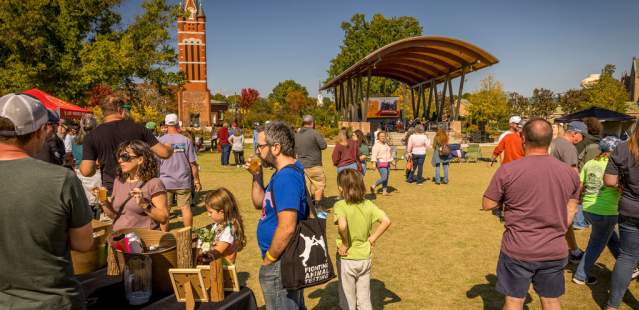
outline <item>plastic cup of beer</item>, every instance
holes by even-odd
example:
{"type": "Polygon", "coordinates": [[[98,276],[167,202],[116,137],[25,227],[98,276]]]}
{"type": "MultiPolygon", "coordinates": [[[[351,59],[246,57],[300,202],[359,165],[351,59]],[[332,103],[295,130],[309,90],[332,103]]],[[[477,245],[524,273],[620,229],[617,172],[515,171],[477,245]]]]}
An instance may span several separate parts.
{"type": "Polygon", "coordinates": [[[107,189],[104,187],[100,187],[98,191],[98,200],[102,203],[106,202],[107,200],[107,189]]]}
{"type": "Polygon", "coordinates": [[[255,174],[259,173],[260,168],[261,164],[260,158],[257,156],[251,156],[248,169],[251,173],[255,174]]]}

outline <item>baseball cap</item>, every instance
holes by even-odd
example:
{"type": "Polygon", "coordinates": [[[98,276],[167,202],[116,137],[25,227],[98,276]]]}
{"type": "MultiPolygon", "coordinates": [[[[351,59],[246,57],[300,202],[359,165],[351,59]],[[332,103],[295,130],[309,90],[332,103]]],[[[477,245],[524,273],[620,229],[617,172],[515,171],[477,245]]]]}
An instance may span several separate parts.
{"type": "Polygon", "coordinates": [[[178,125],[178,116],[175,114],[174,113],[166,115],[165,120],[165,124],[168,126],[174,126],[178,125]]]}
{"type": "Polygon", "coordinates": [[[599,146],[600,150],[603,152],[612,152],[621,141],[620,139],[614,136],[607,136],[600,141],[599,146]]]}
{"type": "Polygon", "coordinates": [[[588,132],[587,127],[582,121],[573,121],[568,124],[568,128],[567,131],[570,131],[582,134],[583,135],[584,135],[588,132]]]}
{"type": "Polygon", "coordinates": [[[509,123],[514,123],[519,124],[522,120],[520,116],[512,116],[511,118],[510,116],[509,123]]]}
{"type": "Polygon", "coordinates": [[[157,126],[156,122],[150,121],[145,124],[145,126],[146,128],[152,130],[156,128],[157,126]]]}
{"type": "Polygon", "coordinates": [[[15,129],[11,131],[0,131],[0,135],[5,137],[20,136],[35,132],[48,122],[48,110],[44,107],[40,101],[33,97],[23,94],[15,94],[13,93],[0,97],[0,117],[4,117],[10,120],[13,124],[15,129]]]}

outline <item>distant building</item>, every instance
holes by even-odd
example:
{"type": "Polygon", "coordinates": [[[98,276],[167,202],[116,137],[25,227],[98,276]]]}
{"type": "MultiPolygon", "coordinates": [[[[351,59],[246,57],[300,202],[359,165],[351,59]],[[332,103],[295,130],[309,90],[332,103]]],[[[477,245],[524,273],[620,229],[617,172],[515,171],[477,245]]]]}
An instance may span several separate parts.
{"type": "Polygon", "coordinates": [[[186,82],[177,95],[179,120],[187,127],[205,127],[210,126],[213,121],[211,110],[210,93],[207,83],[206,48],[206,18],[201,5],[202,0],[185,0],[181,7],[184,13],[177,17],[178,43],[178,55],[179,71],[184,75],[186,82]]]}
{"type": "Polygon", "coordinates": [[[600,79],[601,74],[590,74],[589,76],[582,80],[580,84],[582,88],[587,88],[591,86],[595,83],[600,79]]]}
{"type": "Polygon", "coordinates": [[[633,102],[639,102],[639,58],[633,57],[630,74],[624,74],[621,80],[627,90],[629,94],[629,100],[633,102]]]}

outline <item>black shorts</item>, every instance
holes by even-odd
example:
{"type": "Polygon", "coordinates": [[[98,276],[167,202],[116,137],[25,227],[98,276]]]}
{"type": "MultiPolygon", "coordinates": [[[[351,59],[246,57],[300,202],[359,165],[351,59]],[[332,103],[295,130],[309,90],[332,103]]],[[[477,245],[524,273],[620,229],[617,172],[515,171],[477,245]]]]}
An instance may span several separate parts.
{"type": "Polygon", "coordinates": [[[540,297],[549,298],[557,298],[564,294],[565,290],[564,275],[564,269],[568,261],[567,257],[563,259],[550,261],[523,261],[512,258],[501,251],[497,268],[497,283],[496,287],[497,291],[507,296],[518,298],[526,298],[531,281],[534,289],[540,297]]]}

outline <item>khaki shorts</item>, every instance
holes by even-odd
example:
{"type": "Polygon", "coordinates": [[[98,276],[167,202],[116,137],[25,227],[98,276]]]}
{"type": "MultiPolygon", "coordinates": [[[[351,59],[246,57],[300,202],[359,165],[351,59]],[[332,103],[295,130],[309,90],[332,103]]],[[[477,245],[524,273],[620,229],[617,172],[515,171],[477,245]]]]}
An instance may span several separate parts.
{"type": "Polygon", "coordinates": [[[324,191],[326,184],[326,177],[322,166],[315,166],[317,167],[305,168],[304,171],[306,180],[308,188],[310,193],[313,194],[318,191],[324,191]]]}
{"type": "Polygon", "coordinates": [[[190,207],[192,198],[191,191],[190,189],[175,189],[173,190],[167,190],[167,201],[168,201],[167,205],[172,206],[173,198],[174,195],[178,196],[177,197],[177,207],[181,207],[185,206],[190,207]]]}

